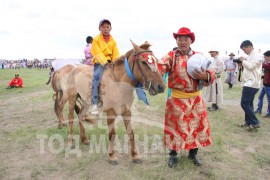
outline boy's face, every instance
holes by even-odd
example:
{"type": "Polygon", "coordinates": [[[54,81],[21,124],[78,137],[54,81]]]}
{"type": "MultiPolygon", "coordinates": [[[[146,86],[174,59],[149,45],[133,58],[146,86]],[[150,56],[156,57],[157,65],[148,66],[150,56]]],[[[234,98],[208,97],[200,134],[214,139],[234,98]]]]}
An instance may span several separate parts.
{"type": "Polygon", "coordinates": [[[265,61],[270,62],[270,56],[264,56],[265,61]]]}
{"type": "Polygon", "coordinates": [[[110,34],[111,29],[112,31],[111,25],[105,22],[105,23],[102,24],[99,28],[100,32],[104,35],[102,36],[109,36],[110,34]]]}

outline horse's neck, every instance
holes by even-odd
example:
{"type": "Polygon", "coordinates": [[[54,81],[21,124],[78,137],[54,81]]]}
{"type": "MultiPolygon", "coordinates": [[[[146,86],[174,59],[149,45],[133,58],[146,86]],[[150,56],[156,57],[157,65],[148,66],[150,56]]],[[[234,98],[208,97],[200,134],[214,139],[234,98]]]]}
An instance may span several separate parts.
{"type": "Polygon", "coordinates": [[[110,71],[110,76],[114,81],[119,82],[127,83],[134,87],[136,86],[137,82],[132,80],[128,75],[125,68],[124,63],[118,63],[120,64],[115,64],[114,67],[110,67],[112,68],[110,71]]]}

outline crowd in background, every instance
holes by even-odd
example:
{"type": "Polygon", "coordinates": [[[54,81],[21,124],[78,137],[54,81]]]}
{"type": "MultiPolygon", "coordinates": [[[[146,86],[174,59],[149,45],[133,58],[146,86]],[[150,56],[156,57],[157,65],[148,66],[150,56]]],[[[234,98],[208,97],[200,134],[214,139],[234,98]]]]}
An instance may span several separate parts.
{"type": "Polygon", "coordinates": [[[47,68],[51,67],[52,61],[56,60],[54,59],[48,59],[40,60],[36,59],[32,60],[23,59],[21,60],[0,60],[0,69],[14,69],[27,68],[31,69],[32,68],[47,68]]]}

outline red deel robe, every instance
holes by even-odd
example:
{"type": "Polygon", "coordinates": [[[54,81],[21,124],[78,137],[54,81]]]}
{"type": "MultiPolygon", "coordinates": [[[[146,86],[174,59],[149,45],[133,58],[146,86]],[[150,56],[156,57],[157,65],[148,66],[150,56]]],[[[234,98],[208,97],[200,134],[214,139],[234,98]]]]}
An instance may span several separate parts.
{"type": "Polygon", "coordinates": [[[23,84],[23,80],[21,78],[15,79],[17,78],[14,78],[10,81],[9,86],[23,87],[22,86],[23,84]]]}

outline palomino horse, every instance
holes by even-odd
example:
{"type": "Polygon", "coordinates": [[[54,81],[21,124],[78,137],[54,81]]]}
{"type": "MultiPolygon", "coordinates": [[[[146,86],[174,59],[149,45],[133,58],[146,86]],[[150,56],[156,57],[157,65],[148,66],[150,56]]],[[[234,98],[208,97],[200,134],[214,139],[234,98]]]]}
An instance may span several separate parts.
{"type": "MultiPolygon", "coordinates": [[[[149,50],[150,44],[147,42],[139,46],[132,42],[134,48],[116,60],[111,67],[106,69],[103,74],[100,86],[100,101],[102,101],[102,109],[107,115],[107,124],[109,128],[109,153],[110,163],[117,164],[117,159],[116,152],[114,148],[115,134],[115,119],[118,115],[122,116],[129,137],[131,148],[131,153],[134,163],[141,163],[141,160],[138,154],[134,138],[134,133],[131,124],[131,106],[134,98],[133,93],[135,88],[138,83],[141,83],[146,90],[148,90],[150,95],[155,95],[159,93],[164,93],[165,85],[160,73],[157,69],[157,63],[151,50],[149,50]]],[[[79,121],[84,121],[87,116],[89,108],[91,104],[91,87],[93,75],[93,69],[91,66],[79,65],[70,73],[68,81],[69,90],[67,91],[69,100],[73,102],[79,96],[83,106],[82,111],[78,114],[79,121]]],[[[69,144],[73,143],[72,138],[72,131],[74,115],[74,110],[70,109],[69,123],[70,129],[68,142],[69,144]]],[[[85,134],[85,130],[80,127],[80,136],[82,141],[88,141],[85,134]]]]}
{"type": "MultiPolygon", "coordinates": [[[[77,66],[71,65],[65,65],[65,66],[54,72],[52,79],[52,87],[55,92],[54,97],[55,102],[54,107],[55,112],[58,118],[58,128],[62,128],[63,125],[65,125],[64,121],[63,110],[64,106],[68,100],[69,104],[69,119],[74,119],[74,109],[77,114],[79,114],[81,110],[81,108],[76,104],[76,100],[78,96],[79,95],[73,96],[75,94],[69,93],[69,92],[73,90],[74,87],[70,86],[68,86],[68,78],[71,73],[76,67],[77,66]]],[[[87,123],[93,124],[94,122],[90,117],[86,115],[84,119],[84,121],[89,122],[87,123]]],[[[84,144],[88,145],[89,141],[83,137],[81,135],[81,139],[84,144]]],[[[80,131],[83,132],[84,128],[81,121],[79,121],[80,131]]],[[[72,132],[72,129],[70,129],[70,132],[72,132]]],[[[68,144],[72,145],[71,143],[68,144]]],[[[78,99],[77,102],[79,102],[78,99]]]]}
{"type": "Polygon", "coordinates": [[[68,84],[67,82],[69,75],[75,68],[75,66],[71,65],[67,65],[62,68],[54,72],[53,76],[52,77],[52,87],[55,92],[54,97],[55,101],[55,105],[54,106],[55,112],[58,118],[58,128],[61,128],[63,125],[64,118],[62,113],[63,107],[64,109],[64,105],[68,100],[68,96],[67,98],[68,93],[67,92],[69,87],[66,85],[68,84]],[[62,109],[58,109],[58,107],[60,108],[62,109]]]}

